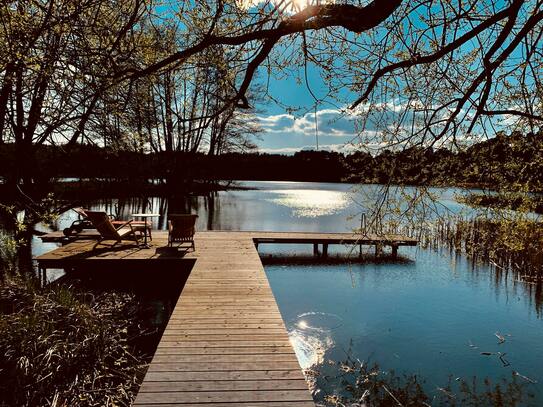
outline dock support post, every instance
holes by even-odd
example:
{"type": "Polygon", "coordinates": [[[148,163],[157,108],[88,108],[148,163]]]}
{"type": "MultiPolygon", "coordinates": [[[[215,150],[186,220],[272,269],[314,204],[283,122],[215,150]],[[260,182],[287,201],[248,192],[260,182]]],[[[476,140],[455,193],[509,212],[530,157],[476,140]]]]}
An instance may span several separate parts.
{"type": "Polygon", "coordinates": [[[323,250],[322,254],[325,259],[328,255],[328,245],[327,243],[323,243],[323,250]]]}
{"type": "Polygon", "coordinates": [[[391,247],[392,251],[391,254],[392,252],[392,256],[395,260],[397,258],[398,252],[398,245],[394,244],[391,247]]]}
{"type": "Polygon", "coordinates": [[[375,257],[380,257],[382,254],[382,245],[380,243],[376,243],[375,246],[375,257]]]}
{"type": "Polygon", "coordinates": [[[38,274],[39,280],[41,287],[45,287],[47,281],[46,272],[46,268],[39,265],[38,266],[38,274]]]}
{"type": "Polygon", "coordinates": [[[313,246],[313,252],[314,256],[319,256],[318,244],[316,243],[314,243],[313,246]]]}

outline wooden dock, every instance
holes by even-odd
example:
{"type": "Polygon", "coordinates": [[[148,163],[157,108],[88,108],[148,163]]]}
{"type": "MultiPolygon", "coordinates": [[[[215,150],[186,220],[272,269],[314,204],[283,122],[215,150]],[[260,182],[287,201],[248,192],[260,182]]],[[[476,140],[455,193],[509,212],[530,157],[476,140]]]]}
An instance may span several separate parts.
{"type": "Polygon", "coordinates": [[[168,235],[163,232],[154,232],[152,246],[146,249],[123,245],[112,250],[102,249],[92,251],[94,240],[75,241],[37,258],[41,269],[64,266],[68,268],[104,262],[115,264],[146,261],[159,268],[162,261],[193,261],[194,265],[173,312],[145,377],[134,406],[205,406],[209,407],[230,406],[314,406],[314,404],[259,257],[256,245],[264,243],[307,243],[324,245],[346,243],[398,246],[404,245],[413,246],[417,244],[416,240],[398,236],[366,236],[361,239],[353,234],[254,232],[200,232],[196,234],[196,252],[183,253],[165,248],[168,235]]]}

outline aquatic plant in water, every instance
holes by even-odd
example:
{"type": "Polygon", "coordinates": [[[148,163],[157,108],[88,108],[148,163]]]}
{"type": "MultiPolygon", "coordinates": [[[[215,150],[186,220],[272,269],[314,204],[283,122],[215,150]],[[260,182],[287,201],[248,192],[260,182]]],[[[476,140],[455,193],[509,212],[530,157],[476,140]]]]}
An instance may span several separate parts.
{"type": "Polygon", "coordinates": [[[476,261],[480,261],[493,265],[497,272],[512,273],[520,280],[531,282],[541,282],[543,278],[543,253],[541,249],[543,242],[543,226],[539,221],[523,218],[493,218],[478,217],[471,219],[439,219],[430,226],[422,236],[421,243],[429,247],[440,247],[444,246],[459,254],[464,254],[476,261]]]}
{"type": "Polygon", "coordinates": [[[414,374],[397,375],[395,371],[382,371],[377,364],[372,365],[349,357],[344,361],[338,362],[330,361],[324,365],[324,369],[316,367],[305,372],[314,386],[322,389],[331,388],[335,390],[324,393],[316,392],[317,406],[357,406],[361,407],[414,406],[480,407],[484,406],[501,407],[527,406],[533,397],[525,383],[519,383],[517,376],[514,372],[510,380],[504,379],[494,384],[488,379],[481,381],[474,377],[471,381],[450,377],[447,386],[428,390],[429,387],[424,379],[414,374]]]}

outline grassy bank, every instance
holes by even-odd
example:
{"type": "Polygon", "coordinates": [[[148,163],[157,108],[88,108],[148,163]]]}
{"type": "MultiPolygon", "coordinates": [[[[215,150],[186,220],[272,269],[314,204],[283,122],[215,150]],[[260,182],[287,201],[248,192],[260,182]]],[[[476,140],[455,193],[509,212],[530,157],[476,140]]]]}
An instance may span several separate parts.
{"type": "Polygon", "coordinates": [[[132,346],[129,334],[138,323],[134,315],[135,301],[131,295],[112,292],[96,295],[75,288],[62,286],[41,288],[33,278],[10,274],[0,285],[0,367],[0,405],[109,406],[129,406],[134,399],[149,360],[148,356],[140,353],[132,346]]]}

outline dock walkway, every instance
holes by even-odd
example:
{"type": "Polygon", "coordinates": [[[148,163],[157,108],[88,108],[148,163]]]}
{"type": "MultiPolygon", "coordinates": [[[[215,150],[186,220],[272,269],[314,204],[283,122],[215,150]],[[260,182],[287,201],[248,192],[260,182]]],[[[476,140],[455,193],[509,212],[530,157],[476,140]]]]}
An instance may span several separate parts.
{"type": "MultiPolygon", "coordinates": [[[[93,240],[75,241],[37,258],[40,267],[75,267],[84,263],[103,261],[148,261],[160,268],[160,260],[191,260],[195,262],[159,344],[134,404],[136,406],[205,406],[209,407],[232,406],[314,406],[313,400],[299,364],[258,254],[255,243],[304,243],[319,244],[360,243],[355,235],[346,234],[251,232],[201,232],[196,234],[196,251],[179,258],[178,253],[158,250],[166,244],[167,235],[163,232],[154,232],[153,246],[147,250],[132,246],[120,247],[112,251],[92,251],[93,240]]],[[[416,245],[416,240],[399,236],[373,237],[365,239],[365,244],[386,245],[416,245]]]]}

